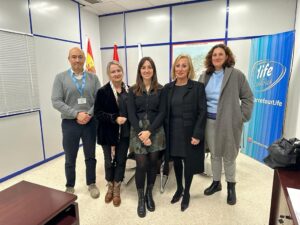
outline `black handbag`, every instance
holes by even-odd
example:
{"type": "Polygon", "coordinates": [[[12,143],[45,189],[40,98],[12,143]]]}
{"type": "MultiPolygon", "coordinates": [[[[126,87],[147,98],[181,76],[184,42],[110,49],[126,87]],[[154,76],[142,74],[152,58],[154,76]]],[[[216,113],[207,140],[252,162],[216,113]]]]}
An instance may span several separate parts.
{"type": "Polygon", "coordinates": [[[300,140],[296,138],[288,139],[284,138],[280,138],[280,139],[276,141],[271,145],[268,148],[269,154],[265,159],[264,157],[264,162],[270,167],[274,169],[277,168],[285,168],[296,169],[300,169],[300,140]]]}

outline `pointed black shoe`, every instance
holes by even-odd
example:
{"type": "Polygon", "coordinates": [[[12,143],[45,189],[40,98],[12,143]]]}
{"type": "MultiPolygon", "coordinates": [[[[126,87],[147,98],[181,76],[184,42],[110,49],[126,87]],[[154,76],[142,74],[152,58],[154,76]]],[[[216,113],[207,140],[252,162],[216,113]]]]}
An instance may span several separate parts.
{"type": "Polygon", "coordinates": [[[142,218],[146,216],[145,198],[144,193],[144,189],[140,189],[136,190],[138,191],[138,203],[137,212],[138,216],[142,218]]]}
{"type": "Polygon", "coordinates": [[[177,189],[171,201],[171,204],[173,204],[179,201],[181,198],[183,194],[183,189],[177,189]]]}
{"type": "Polygon", "coordinates": [[[227,200],[227,204],[231,205],[235,205],[236,203],[236,198],[235,185],[236,183],[231,182],[227,182],[227,189],[228,193],[227,200]]]}
{"type": "Polygon", "coordinates": [[[210,195],[214,194],[214,193],[222,190],[222,186],[220,181],[213,181],[211,185],[207,188],[205,189],[204,194],[206,195],[210,195]]]}
{"type": "Polygon", "coordinates": [[[189,193],[185,194],[184,194],[182,199],[181,206],[181,211],[183,212],[184,211],[189,207],[190,195],[189,193]]]}
{"type": "Polygon", "coordinates": [[[147,209],[152,212],[155,211],[155,203],[153,199],[152,193],[153,187],[153,185],[148,185],[150,186],[147,186],[145,198],[146,204],[147,209]]]}

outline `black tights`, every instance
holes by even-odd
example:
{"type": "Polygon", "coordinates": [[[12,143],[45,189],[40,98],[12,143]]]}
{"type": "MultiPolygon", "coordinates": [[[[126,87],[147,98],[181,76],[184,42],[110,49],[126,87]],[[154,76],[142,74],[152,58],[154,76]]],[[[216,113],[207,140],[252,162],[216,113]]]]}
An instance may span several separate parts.
{"type": "MultiPolygon", "coordinates": [[[[182,182],[183,176],[183,160],[184,162],[186,161],[182,159],[184,158],[177,157],[173,157],[175,175],[176,176],[177,188],[178,191],[183,190],[183,186],[182,182]]],[[[184,171],[185,185],[184,193],[187,194],[189,194],[190,188],[192,182],[193,176],[193,174],[187,172],[186,168],[184,171]]]]}
{"type": "Polygon", "coordinates": [[[136,170],[135,177],[136,185],[137,189],[144,189],[145,183],[145,178],[147,173],[147,185],[154,185],[156,177],[157,166],[160,153],[158,150],[157,152],[153,152],[148,154],[135,154],[136,164],[136,170]]]}

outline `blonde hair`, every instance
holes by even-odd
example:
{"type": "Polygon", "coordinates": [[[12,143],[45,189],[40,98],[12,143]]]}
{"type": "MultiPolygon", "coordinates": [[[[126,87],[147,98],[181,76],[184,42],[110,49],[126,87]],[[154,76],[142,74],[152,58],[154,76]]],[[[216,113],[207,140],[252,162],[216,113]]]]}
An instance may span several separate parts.
{"type": "Polygon", "coordinates": [[[110,73],[110,67],[113,65],[117,65],[121,70],[123,74],[124,74],[122,65],[117,61],[113,60],[114,61],[110,61],[107,65],[106,70],[106,72],[109,77],[110,73]]]}
{"type": "Polygon", "coordinates": [[[189,70],[188,75],[188,79],[189,79],[193,80],[195,77],[195,73],[191,57],[189,55],[185,54],[181,54],[179,55],[178,55],[174,62],[172,66],[172,80],[175,80],[176,79],[175,68],[175,67],[179,60],[183,59],[187,59],[188,61],[189,70]]]}

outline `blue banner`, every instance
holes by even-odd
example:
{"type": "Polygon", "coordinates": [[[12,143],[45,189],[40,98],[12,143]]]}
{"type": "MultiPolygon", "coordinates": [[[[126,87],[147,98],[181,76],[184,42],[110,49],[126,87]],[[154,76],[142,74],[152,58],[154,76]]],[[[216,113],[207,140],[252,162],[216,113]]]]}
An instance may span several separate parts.
{"type": "Polygon", "coordinates": [[[242,152],[260,161],[268,155],[267,147],[276,140],[282,136],[287,93],[290,74],[291,61],[294,43],[294,31],[274,35],[264,36],[264,37],[252,39],[248,78],[250,86],[254,94],[254,107],[251,119],[245,126],[244,133],[244,148],[242,152]]]}

